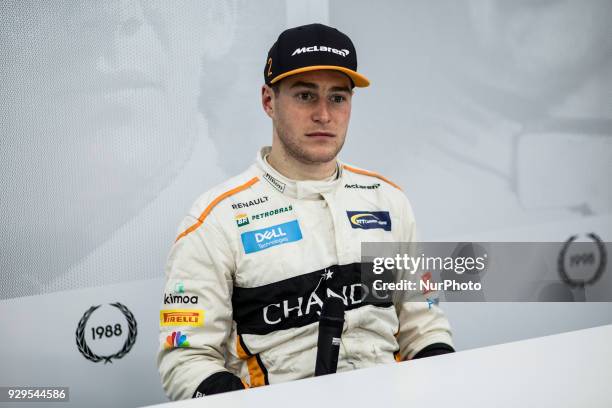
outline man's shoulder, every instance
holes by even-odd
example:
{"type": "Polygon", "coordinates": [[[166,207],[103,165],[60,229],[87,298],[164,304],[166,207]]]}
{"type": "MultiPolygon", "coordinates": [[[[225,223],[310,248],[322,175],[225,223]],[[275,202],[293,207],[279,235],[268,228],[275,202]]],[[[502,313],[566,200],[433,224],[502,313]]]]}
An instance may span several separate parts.
{"type": "Polygon", "coordinates": [[[190,215],[196,218],[203,218],[214,212],[221,212],[234,209],[236,201],[247,200],[258,194],[259,188],[256,188],[260,181],[260,175],[252,165],[251,167],[241,173],[226,180],[203,193],[196,199],[189,212],[190,215]]]}
{"type": "Polygon", "coordinates": [[[368,200],[375,200],[383,209],[387,209],[395,213],[407,214],[407,220],[414,220],[413,210],[410,201],[400,186],[378,172],[369,170],[349,164],[343,162],[343,189],[346,191],[352,191],[363,197],[367,197],[368,200]]]}
{"type": "Polygon", "coordinates": [[[345,175],[344,189],[367,190],[375,190],[389,192],[392,194],[399,194],[403,195],[402,190],[400,186],[378,172],[366,169],[346,163],[342,163],[343,171],[345,175]]]}
{"type": "Polygon", "coordinates": [[[187,215],[179,228],[178,240],[196,230],[201,231],[201,226],[213,226],[221,231],[235,218],[237,210],[243,206],[253,202],[267,200],[262,191],[260,180],[260,173],[252,166],[243,172],[211,188],[199,196],[192,205],[187,215]]]}

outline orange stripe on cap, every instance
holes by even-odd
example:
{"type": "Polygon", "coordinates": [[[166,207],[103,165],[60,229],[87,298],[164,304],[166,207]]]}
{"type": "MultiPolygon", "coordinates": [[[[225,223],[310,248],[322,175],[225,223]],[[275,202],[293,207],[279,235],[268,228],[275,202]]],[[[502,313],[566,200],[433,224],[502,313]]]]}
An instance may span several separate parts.
{"type": "Polygon", "coordinates": [[[198,218],[198,221],[192,225],[184,231],[176,238],[175,242],[192,232],[201,226],[204,221],[209,214],[216,205],[223,200],[235,194],[248,188],[260,180],[258,177],[254,177],[247,182],[241,185],[222,194],[213,200],[206,208],[198,218]]]}
{"type": "Polygon", "coordinates": [[[387,183],[400,190],[402,190],[399,186],[383,176],[377,173],[372,172],[355,168],[351,167],[347,165],[343,165],[343,168],[354,173],[370,176],[374,177],[386,182],[387,183]]]}
{"type": "Polygon", "coordinates": [[[350,77],[354,83],[358,87],[366,87],[370,85],[370,81],[364,76],[357,72],[352,70],[345,67],[333,65],[315,65],[313,66],[303,67],[291,70],[287,72],[281,74],[272,79],[269,83],[273,84],[277,82],[286,77],[297,74],[317,70],[334,70],[342,72],[350,77]]]}

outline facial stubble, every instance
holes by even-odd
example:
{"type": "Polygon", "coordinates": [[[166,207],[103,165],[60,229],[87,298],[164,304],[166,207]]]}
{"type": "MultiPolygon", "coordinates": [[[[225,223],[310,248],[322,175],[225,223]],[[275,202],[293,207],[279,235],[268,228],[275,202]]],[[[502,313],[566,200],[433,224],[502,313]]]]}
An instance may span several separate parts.
{"type": "Polygon", "coordinates": [[[333,151],[323,156],[319,154],[315,155],[310,152],[294,138],[290,136],[284,125],[284,120],[279,118],[272,120],[280,143],[282,145],[285,152],[294,159],[306,165],[325,163],[334,160],[344,145],[345,138],[342,139],[342,143],[336,147],[333,151]]]}

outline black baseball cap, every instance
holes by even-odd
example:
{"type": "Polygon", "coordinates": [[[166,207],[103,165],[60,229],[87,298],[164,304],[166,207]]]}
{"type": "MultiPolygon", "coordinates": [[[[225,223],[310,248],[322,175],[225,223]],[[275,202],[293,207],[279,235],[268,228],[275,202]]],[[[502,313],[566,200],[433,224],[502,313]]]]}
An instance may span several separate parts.
{"type": "Polygon", "coordinates": [[[273,84],[288,76],[304,72],[316,70],[336,70],[348,75],[356,87],[367,87],[370,83],[368,79],[357,72],[357,55],[353,44],[348,36],[336,29],[322,24],[310,24],[284,30],[280,35],[269,51],[264,70],[264,78],[267,85],[273,84]]]}

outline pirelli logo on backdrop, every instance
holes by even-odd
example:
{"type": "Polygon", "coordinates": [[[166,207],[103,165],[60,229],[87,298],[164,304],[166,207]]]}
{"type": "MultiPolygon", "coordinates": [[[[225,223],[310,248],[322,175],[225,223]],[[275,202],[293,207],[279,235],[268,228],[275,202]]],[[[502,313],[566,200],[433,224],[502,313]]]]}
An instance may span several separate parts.
{"type": "Polygon", "coordinates": [[[191,326],[195,327],[204,325],[204,310],[188,309],[175,309],[171,310],[160,310],[160,326],[166,327],[169,326],[191,326]]]}

